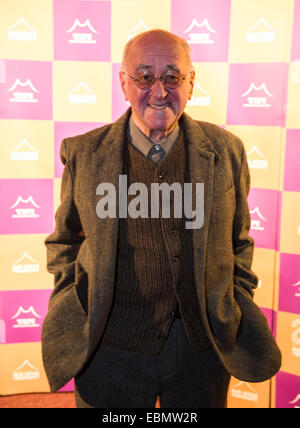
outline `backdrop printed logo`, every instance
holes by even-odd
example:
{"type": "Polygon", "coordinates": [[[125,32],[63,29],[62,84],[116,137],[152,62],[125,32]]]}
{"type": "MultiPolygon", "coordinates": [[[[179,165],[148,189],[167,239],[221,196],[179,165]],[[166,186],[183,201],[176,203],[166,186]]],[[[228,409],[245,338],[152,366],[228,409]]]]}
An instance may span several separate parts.
{"type": "Polygon", "coordinates": [[[279,126],[284,126],[285,122],[285,109],[282,108],[286,101],[286,97],[288,78],[288,69],[286,64],[281,63],[267,64],[231,64],[229,74],[229,84],[227,114],[227,124],[254,125],[279,126]]]}
{"type": "Polygon", "coordinates": [[[280,196],[279,191],[262,189],[255,189],[251,188],[248,200],[251,217],[251,226],[250,235],[254,238],[256,247],[275,249],[277,244],[276,240],[277,230],[277,218],[275,214],[278,209],[278,205],[280,201],[280,196]]]}
{"type": "Polygon", "coordinates": [[[49,62],[42,62],[6,60],[2,62],[5,69],[5,81],[0,86],[0,117],[10,119],[14,118],[23,119],[52,119],[52,64],[49,62]]]}
{"type": "Polygon", "coordinates": [[[50,233],[53,228],[53,183],[51,179],[26,179],[22,180],[16,179],[2,179],[0,182],[0,197],[1,205],[0,218],[1,222],[0,229],[0,233],[5,234],[28,233],[50,233]]]}
{"type": "Polygon", "coordinates": [[[48,303],[51,290],[27,290],[23,291],[1,291],[2,308],[0,317],[5,323],[6,330],[5,334],[6,338],[6,343],[37,342],[41,340],[41,330],[43,321],[48,309],[48,303]]]}
{"type": "Polygon", "coordinates": [[[25,251],[19,258],[12,263],[12,271],[14,274],[35,273],[39,272],[40,268],[40,266],[39,262],[32,257],[25,251]]]}
{"type": "Polygon", "coordinates": [[[248,29],[246,37],[247,42],[252,43],[266,43],[273,42],[275,39],[275,32],[273,27],[266,22],[265,18],[262,15],[255,24],[248,29]]]}
{"type": "Polygon", "coordinates": [[[220,2],[217,0],[212,0],[209,2],[202,0],[195,1],[191,0],[186,0],[184,3],[180,0],[172,0],[171,30],[187,40],[191,48],[191,55],[192,61],[199,62],[214,61],[218,62],[227,61],[228,55],[229,35],[230,13],[230,1],[226,0],[220,2]]]}
{"type": "Polygon", "coordinates": [[[35,29],[28,23],[26,21],[23,16],[20,16],[18,20],[12,25],[8,28],[7,35],[8,39],[13,40],[31,41],[35,41],[37,38],[37,33],[35,29]]]}
{"type": "Polygon", "coordinates": [[[56,30],[54,36],[54,58],[58,60],[102,61],[110,61],[110,39],[111,7],[110,2],[78,1],[76,2],[63,2],[59,0],[54,0],[53,5],[54,21],[56,30]]]}

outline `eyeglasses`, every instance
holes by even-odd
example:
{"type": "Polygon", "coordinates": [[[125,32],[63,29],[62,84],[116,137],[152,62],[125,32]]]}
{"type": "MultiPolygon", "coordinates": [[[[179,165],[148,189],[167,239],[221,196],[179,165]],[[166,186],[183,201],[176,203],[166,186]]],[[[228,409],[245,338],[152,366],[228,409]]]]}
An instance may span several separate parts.
{"type": "Polygon", "coordinates": [[[189,73],[185,75],[169,70],[160,76],[156,76],[152,73],[148,72],[144,73],[140,73],[140,74],[134,77],[131,76],[125,72],[121,72],[128,76],[132,80],[133,80],[137,87],[143,90],[148,90],[155,84],[156,80],[160,80],[166,88],[171,89],[175,89],[179,87],[183,82],[186,78],[189,73]]]}

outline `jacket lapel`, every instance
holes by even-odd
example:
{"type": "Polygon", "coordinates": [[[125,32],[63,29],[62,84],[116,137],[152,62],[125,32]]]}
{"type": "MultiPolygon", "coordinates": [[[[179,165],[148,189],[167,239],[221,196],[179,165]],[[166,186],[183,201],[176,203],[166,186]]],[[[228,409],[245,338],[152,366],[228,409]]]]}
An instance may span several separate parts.
{"type": "MultiPolygon", "coordinates": [[[[206,254],[207,241],[210,221],[213,193],[215,164],[221,157],[204,133],[199,123],[184,113],[180,119],[180,123],[185,133],[184,138],[188,148],[188,156],[190,179],[194,189],[196,183],[204,183],[204,222],[201,228],[193,230],[194,268],[198,297],[203,303],[205,298],[204,293],[204,273],[206,254]]],[[[206,305],[200,305],[202,309],[206,305]]]]}
{"type": "MultiPolygon", "coordinates": [[[[92,273],[91,283],[94,285],[91,289],[92,296],[89,301],[93,303],[89,311],[90,323],[90,333],[92,338],[97,338],[101,331],[99,331],[99,325],[104,325],[109,314],[110,306],[113,296],[116,267],[118,236],[118,218],[101,218],[96,216],[96,225],[91,229],[95,233],[91,237],[91,245],[94,262],[94,269],[92,273]]],[[[119,185],[119,174],[122,174],[123,164],[123,148],[126,141],[127,129],[127,124],[131,110],[129,109],[120,119],[113,124],[107,135],[100,143],[96,151],[92,153],[91,166],[91,171],[93,175],[93,183],[91,186],[93,193],[91,197],[93,210],[95,209],[100,198],[96,193],[97,186],[102,183],[111,183],[116,190],[116,212],[118,215],[119,185]]]]}

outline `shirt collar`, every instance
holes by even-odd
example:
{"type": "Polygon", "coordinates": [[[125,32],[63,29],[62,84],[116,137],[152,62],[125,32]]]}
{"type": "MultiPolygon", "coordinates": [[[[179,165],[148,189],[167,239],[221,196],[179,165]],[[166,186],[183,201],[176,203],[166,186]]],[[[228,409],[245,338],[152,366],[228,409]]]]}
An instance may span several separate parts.
{"type": "MultiPolygon", "coordinates": [[[[129,126],[128,133],[130,141],[136,148],[147,157],[150,151],[156,144],[152,142],[146,136],[138,127],[135,123],[131,115],[129,122],[129,126]]],[[[159,144],[167,154],[177,139],[180,130],[178,122],[177,122],[175,127],[170,134],[169,134],[164,142],[159,144]]]]}

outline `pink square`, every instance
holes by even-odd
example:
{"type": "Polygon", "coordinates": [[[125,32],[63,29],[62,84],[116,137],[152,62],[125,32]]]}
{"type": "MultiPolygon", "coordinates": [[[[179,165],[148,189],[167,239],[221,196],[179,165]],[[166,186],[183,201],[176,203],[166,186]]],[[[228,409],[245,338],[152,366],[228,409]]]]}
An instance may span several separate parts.
{"type": "Polygon", "coordinates": [[[258,64],[231,64],[229,74],[229,85],[227,115],[227,124],[234,125],[284,126],[285,126],[286,116],[285,104],[286,104],[288,77],[288,65],[283,63],[262,63],[258,64]]]}
{"type": "Polygon", "coordinates": [[[298,60],[299,62],[300,58],[300,2],[299,0],[295,0],[294,11],[293,35],[292,38],[292,51],[291,60],[293,61],[298,60]]]}
{"type": "Polygon", "coordinates": [[[126,102],[121,87],[119,76],[119,72],[121,68],[121,64],[117,63],[113,63],[115,64],[112,64],[112,120],[114,121],[118,119],[130,106],[129,102],[126,102]]]}
{"type": "Polygon", "coordinates": [[[54,0],[53,6],[54,26],[54,59],[59,60],[99,61],[110,61],[111,27],[111,2],[79,1],[66,2],[59,0],[54,0]]]}
{"type": "Polygon", "coordinates": [[[3,79],[0,83],[0,117],[6,119],[41,119],[52,120],[52,62],[34,61],[2,60],[3,79]]]}
{"type": "Polygon", "coordinates": [[[73,392],[75,388],[74,385],[74,379],[72,379],[60,389],[59,388],[59,392],[73,392]]]}
{"type": "Polygon", "coordinates": [[[53,210],[53,179],[0,179],[0,204],[1,208],[0,215],[0,234],[12,234],[51,233],[53,230],[54,219],[53,210]]]}
{"type": "Polygon", "coordinates": [[[261,311],[262,311],[266,318],[268,323],[269,328],[273,333],[275,337],[276,335],[276,319],[274,311],[268,308],[264,308],[260,307],[261,311]]]}
{"type": "Polygon", "coordinates": [[[64,166],[61,161],[60,156],[60,150],[63,138],[71,137],[83,134],[96,128],[100,127],[104,125],[104,123],[92,122],[54,122],[55,148],[55,178],[61,178],[64,166]]]}
{"type": "Polygon", "coordinates": [[[250,235],[254,238],[256,247],[273,249],[277,249],[279,240],[279,237],[277,231],[277,215],[280,211],[279,210],[281,202],[281,193],[275,190],[251,188],[248,200],[251,217],[251,224],[250,235]]]}
{"type": "Polygon", "coordinates": [[[300,314],[300,255],[289,254],[281,253],[280,258],[280,272],[279,295],[279,310],[297,314],[300,314]]]}
{"type": "Polygon", "coordinates": [[[228,58],[230,16],[231,0],[208,0],[184,0],[172,0],[171,9],[171,31],[187,40],[191,49],[191,57],[193,62],[225,62],[228,58]]]}
{"type": "Polygon", "coordinates": [[[300,130],[287,130],[286,141],[285,163],[284,176],[284,190],[291,191],[300,192],[300,130]]]}
{"type": "Polygon", "coordinates": [[[276,379],[276,408],[300,408],[300,377],[298,376],[287,373],[281,371],[277,374],[276,379]]]}
{"type": "Polygon", "coordinates": [[[48,303],[50,294],[52,290],[26,290],[24,291],[4,291],[0,293],[2,304],[1,317],[2,323],[1,335],[3,340],[2,343],[40,342],[41,338],[41,330],[43,322],[48,310],[48,303]]]}

